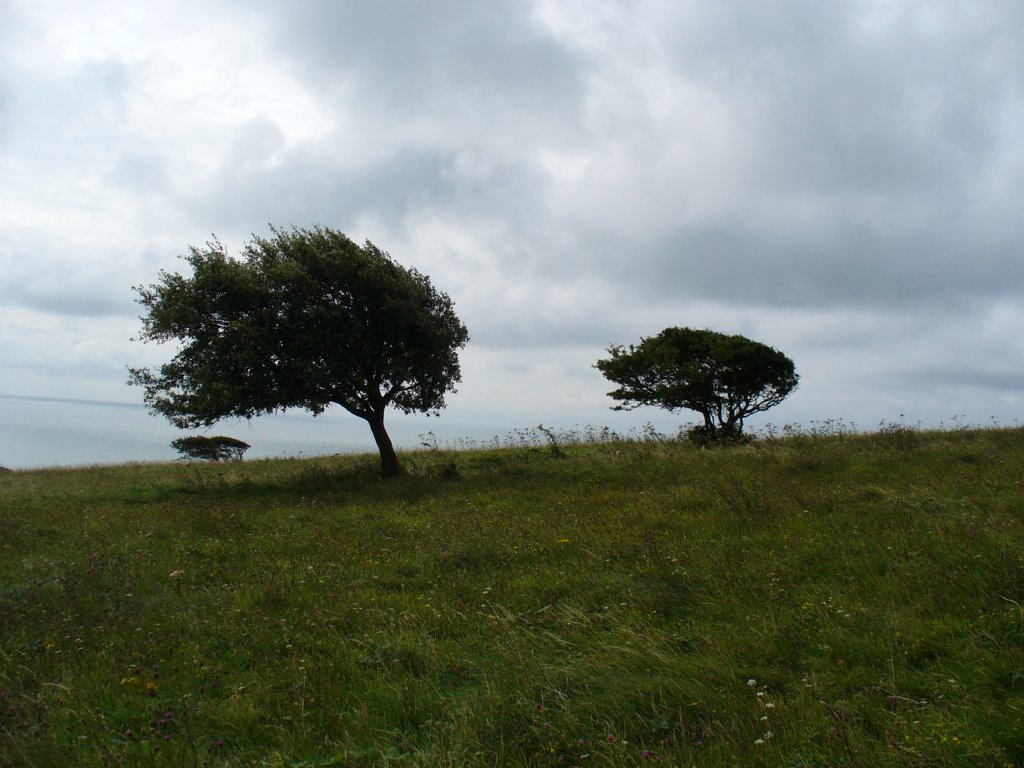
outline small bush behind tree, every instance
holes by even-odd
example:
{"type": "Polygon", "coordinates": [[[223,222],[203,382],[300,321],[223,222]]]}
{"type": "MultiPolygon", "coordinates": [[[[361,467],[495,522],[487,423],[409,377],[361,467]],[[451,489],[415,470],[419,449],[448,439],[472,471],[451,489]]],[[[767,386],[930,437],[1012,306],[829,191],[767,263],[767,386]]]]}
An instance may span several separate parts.
{"type": "Polygon", "coordinates": [[[251,446],[243,441],[226,436],[215,436],[211,437],[199,436],[189,436],[172,440],[171,445],[185,458],[218,462],[230,460],[240,461],[245,453],[251,446]]]}

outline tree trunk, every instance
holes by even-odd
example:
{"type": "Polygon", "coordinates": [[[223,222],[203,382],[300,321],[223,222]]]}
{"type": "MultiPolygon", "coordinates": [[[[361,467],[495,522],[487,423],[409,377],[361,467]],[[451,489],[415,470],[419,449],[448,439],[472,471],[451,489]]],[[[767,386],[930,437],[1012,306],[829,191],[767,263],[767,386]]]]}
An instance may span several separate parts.
{"type": "Polygon", "coordinates": [[[383,477],[392,477],[402,474],[392,442],[385,428],[383,411],[378,414],[373,414],[368,420],[371,430],[379,451],[381,462],[381,472],[383,477]]]}

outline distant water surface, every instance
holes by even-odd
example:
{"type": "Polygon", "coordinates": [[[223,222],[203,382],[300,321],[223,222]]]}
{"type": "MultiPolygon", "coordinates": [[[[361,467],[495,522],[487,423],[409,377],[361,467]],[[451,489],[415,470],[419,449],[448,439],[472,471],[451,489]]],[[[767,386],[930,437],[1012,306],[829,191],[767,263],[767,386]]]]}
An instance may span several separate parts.
{"type": "MultiPolygon", "coordinates": [[[[142,404],[132,404],[0,395],[0,467],[25,468],[175,460],[179,455],[169,444],[171,440],[189,433],[174,428],[165,419],[151,415],[142,404]]],[[[351,452],[375,452],[376,448],[366,422],[339,411],[315,417],[308,413],[297,411],[261,417],[250,422],[243,420],[225,420],[202,434],[230,436],[252,444],[245,458],[305,455],[309,456],[351,452]]],[[[423,419],[396,414],[389,414],[389,430],[397,446],[409,448],[419,445],[418,433],[430,430],[437,422],[425,425],[423,419]]]]}

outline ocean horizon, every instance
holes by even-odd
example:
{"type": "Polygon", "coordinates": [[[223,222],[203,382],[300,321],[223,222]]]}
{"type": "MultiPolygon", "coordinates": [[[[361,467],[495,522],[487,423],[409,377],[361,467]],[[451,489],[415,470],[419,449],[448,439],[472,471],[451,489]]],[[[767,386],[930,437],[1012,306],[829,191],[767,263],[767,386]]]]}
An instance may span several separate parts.
{"type": "MultiPolygon", "coordinates": [[[[9,394],[0,394],[0,467],[19,469],[172,461],[181,457],[169,442],[187,434],[227,435],[250,443],[245,459],[326,455],[342,453],[376,453],[376,446],[365,422],[336,408],[316,417],[303,410],[274,414],[251,419],[227,419],[206,430],[179,430],[161,417],[152,415],[143,404],[9,394]]],[[[433,430],[440,444],[461,439],[486,441],[501,432],[447,425],[440,429],[439,420],[393,413],[387,427],[398,449],[420,448],[422,435],[433,430]]]]}

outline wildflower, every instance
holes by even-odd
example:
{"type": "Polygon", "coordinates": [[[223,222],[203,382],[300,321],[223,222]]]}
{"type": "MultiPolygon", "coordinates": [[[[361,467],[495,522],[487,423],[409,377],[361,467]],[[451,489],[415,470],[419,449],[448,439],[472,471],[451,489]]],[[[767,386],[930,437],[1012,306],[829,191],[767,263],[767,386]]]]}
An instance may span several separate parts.
{"type": "Polygon", "coordinates": [[[752,678],[748,679],[747,684],[749,687],[753,687],[757,685],[757,683],[756,679],[752,678]]]}
{"type": "Polygon", "coordinates": [[[225,742],[223,738],[219,738],[214,742],[214,746],[218,748],[222,748],[225,746],[225,742]]]}
{"type": "Polygon", "coordinates": [[[646,749],[641,752],[641,758],[644,759],[648,759],[652,756],[650,750],[646,750],[646,749]]]}
{"type": "Polygon", "coordinates": [[[762,738],[757,738],[759,739],[755,739],[753,743],[756,745],[763,745],[766,741],[762,738]]]}
{"type": "Polygon", "coordinates": [[[178,569],[173,571],[169,574],[169,577],[174,580],[178,580],[184,577],[185,573],[182,569],[178,569]]]}
{"type": "Polygon", "coordinates": [[[765,705],[766,709],[774,709],[776,705],[775,704],[771,702],[767,702],[765,705]]]}

